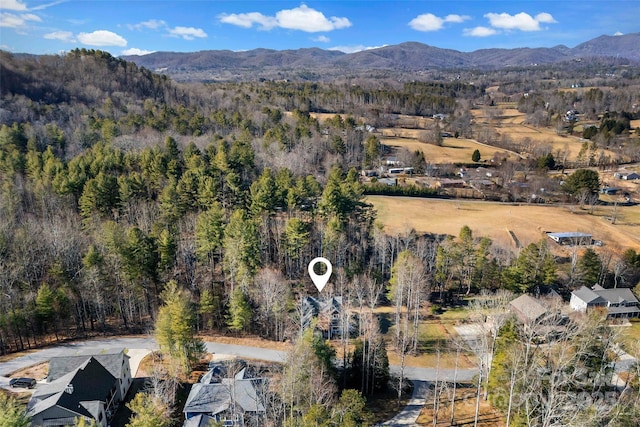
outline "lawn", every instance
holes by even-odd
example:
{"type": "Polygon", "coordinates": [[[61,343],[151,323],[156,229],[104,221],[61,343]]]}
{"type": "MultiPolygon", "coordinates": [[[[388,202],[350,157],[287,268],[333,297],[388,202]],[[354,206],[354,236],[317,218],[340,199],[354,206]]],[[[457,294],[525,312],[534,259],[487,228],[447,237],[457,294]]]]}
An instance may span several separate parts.
{"type": "MultiPolygon", "coordinates": [[[[607,248],[623,251],[629,248],[640,250],[640,206],[617,206],[618,221],[614,225],[604,217],[611,215],[612,207],[600,207],[591,215],[575,206],[558,206],[515,204],[506,204],[487,202],[381,196],[369,196],[365,199],[377,209],[377,220],[383,225],[386,232],[392,235],[402,233],[413,228],[419,233],[428,233],[458,235],[461,228],[465,225],[469,226],[476,237],[487,236],[500,246],[516,249],[509,232],[513,232],[523,246],[546,238],[545,232],[576,231],[593,233],[594,239],[601,240],[607,248]]],[[[561,254],[568,249],[554,244],[552,248],[561,254]]]]}
{"type": "Polygon", "coordinates": [[[640,319],[631,319],[631,326],[627,327],[623,326],[620,326],[620,335],[623,347],[628,351],[632,351],[637,348],[640,341],[640,319]]]}
{"type": "MultiPolygon", "coordinates": [[[[418,332],[419,338],[418,355],[410,355],[405,358],[405,365],[413,367],[434,367],[439,366],[444,369],[454,369],[456,365],[456,352],[451,349],[452,338],[458,335],[452,325],[459,319],[464,317],[461,311],[456,313],[456,318],[450,317],[443,319],[439,316],[433,317],[429,317],[420,323],[418,332]]],[[[393,345],[388,345],[388,355],[390,364],[399,365],[401,364],[400,356],[393,349],[393,345]]],[[[466,354],[461,353],[457,364],[460,369],[471,368],[475,366],[468,358],[466,354]]],[[[394,330],[393,326],[388,329],[387,338],[388,342],[392,341],[394,330]]]]}

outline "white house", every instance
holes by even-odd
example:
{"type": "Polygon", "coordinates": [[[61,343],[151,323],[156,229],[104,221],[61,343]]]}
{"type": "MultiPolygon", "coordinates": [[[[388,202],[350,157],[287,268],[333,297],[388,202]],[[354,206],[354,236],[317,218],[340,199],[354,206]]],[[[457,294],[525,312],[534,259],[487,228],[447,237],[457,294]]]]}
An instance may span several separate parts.
{"type": "Polygon", "coordinates": [[[600,307],[607,310],[607,318],[636,318],[640,317],[640,310],[639,301],[630,289],[626,288],[605,289],[597,285],[590,289],[584,286],[579,289],[572,292],[570,302],[570,306],[574,311],[585,312],[590,309],[600,307]]]}

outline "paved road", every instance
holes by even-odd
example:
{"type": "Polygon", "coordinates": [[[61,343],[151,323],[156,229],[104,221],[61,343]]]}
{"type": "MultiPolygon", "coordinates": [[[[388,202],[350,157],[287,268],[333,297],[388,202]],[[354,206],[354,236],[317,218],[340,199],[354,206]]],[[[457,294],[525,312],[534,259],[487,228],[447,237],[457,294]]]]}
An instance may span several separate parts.
{"type": "MultiPolygon", "coordinates": [[[[104,350],[127,348],[132,357],[131,362],[131,370],[135,373],[140,360],[152,350],[159,349],[155,339],[151,337],[143,337],[129,338],[120,338],[100,339],[62,344],[50,347],[4,362],[0,362],[0,387],[8,388],[9,378],[6,378],[10,373],[20,369],[47,361],[53,357],[70,356],[91,352],[98,353],[104,350]]],[[[405,378],[414,383],[414,390],[412,398],[407,407],[391,420],[383,425],[388,426],[399,426],[414,425],[420,410],[424,405],[428,389],[428,383],[437,380],[453,380],[454,370],[429,368],[405,367],[405,378]]],[[[211,353],[235,355],[242,358],[257,359],[282,363],[286,357],[286,352],[268,349],[247,346],[209,342],[205,342],[206,350],[211,353]]],[[[475,369],[459,369],[457,376],[459,381],[470,380],[475,374],[475,369]]],[[[397,375],[401,367],[392,365],[390,369],[392,373],[397,375]]]]}

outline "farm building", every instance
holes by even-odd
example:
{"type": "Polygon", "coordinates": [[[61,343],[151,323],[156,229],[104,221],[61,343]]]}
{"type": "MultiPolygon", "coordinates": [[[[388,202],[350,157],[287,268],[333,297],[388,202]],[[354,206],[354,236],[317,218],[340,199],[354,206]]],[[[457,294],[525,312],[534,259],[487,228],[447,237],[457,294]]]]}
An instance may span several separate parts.
{"type": "Polygon", "coordinates": [[[591,245],[593,241],[593,237],[591,234],[579,232],[550,232],[552,233],[547,233],[548,237],[555,241],[557,243],[561,245],[591,245]]]}
{"type": "Polygon", "coordinates": [[[461,179],[452,179],[444,178],[439,180],[438,180],[436,184],[436,187],[441,188],[461,188],[465,187],[466,183],[467,182],[461,179]]]}
{"type": "Polygon", "coordinates": [[[629,172],[618,172],[614,174],[614,178],[625,180],[636,180],[640,179],[640,174],[633,172],[627,173],[629,172]]]}
{"type": "Polygon", "coordinates": [[[602,188],[600,191],[601,194],[612,195],[616,195],[620,189],[621,188],[609,187],[604,187],[606,188],[602,188]]]}

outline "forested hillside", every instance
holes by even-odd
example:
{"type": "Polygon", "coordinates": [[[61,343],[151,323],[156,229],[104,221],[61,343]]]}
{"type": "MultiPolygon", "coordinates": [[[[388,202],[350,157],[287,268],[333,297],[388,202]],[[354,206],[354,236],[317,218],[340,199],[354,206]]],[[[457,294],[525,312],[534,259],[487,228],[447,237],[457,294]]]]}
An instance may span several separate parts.
{"type": "MultiPolygon", "coordinates": [[[[396,87],[350,86],[346,91],[332,85],[264,82],[260,83],[183,86],[99,51],[75,50],[65,56],[19,58],[2,54],[2,99],[0,141],[0,262],[1,352],[32,346],[54,336],[146,330],[153,324],[164,284],[174,279],[187,291],[199,316],[199,327],[251,331],[279,340],[290,338],[296,327],[295,301],[309,289],[305,274],[308,260],[320,254],[332,260],[339,292],[363,280],[387,281],[399,250],[411,249],[424,265],[428,289],[471,291],[475,289],[504,287],[523,290],[554,281],[555,274],[525,274],[527,260],[511,253],[465,231],[460,240],[416,235],[386,236],[375,223],[375,212],[362,201],[363,189],[356,171],[380,158],[382,148],[376,138],[364,131],[351,112],[383,121],[393,113],[429,114],[440,112],[460,114],[461,99],[483,98],[483,88],[459,83],[411,83],[396,87]],[[308,114],[311,109],[345,114],[320,122],[308,114]],[[458,257],[473,257],[473,262],[457,264],[458,257]],[[249,314],[233,309],[247,305],[249,314]]],[[[624,278],[637,274],[637,259],[629,253],[624,278]]],[[[529,250],[549,256],[543,243],[529,250]]],[[[577,273],[570,283],[579,284],[581,275],[577,273]]],[[[599,277],[609,280],[605,269],[599,277]]]]}
{"type": "MultiPolygon", "coordinates": [[[[274,81],[183,85],[100,51],[75,50],[64,56],[14,56],[1,52],[0,149],[0,355],[66,338],[151,331],[171,301],[187,302],[199,333],[253,334],[277,341],[297,341],[283,376],[280,408],[272,414],[276,424],[289,416],[306,426],[305,416],[329,416],[326,408],[337,401],[337,389],[352,386],[366,395],[376,393],[388,383],[387,347],[401,357],[422,352],[420,325],[429,302],[438,305],[457,304],[466,296],[486,291],[538,292],[549,285],[565,293],[582,285],[636,286],[640,274],[640,255],[631,249],[622,254],[587,249],[570,260],[557,259],[544,239],[513,252],[463,226],[457,236],[418,235],[412,230],[388,236],[365,200],[359,170],[381,166],[386,149],[367,125],[392,127],[404,114],[415,120],[437,114],[449,117],[424,133],[442,139],[441,130],[481,137],[469,110],[492,102],[486,91],[491,79],[486,75],[473,84],[455,80],[398,82],[391,79],[325,83],[274,81]],[[322,296],[339,296],[356,318],[354,349],[348,356],[348,335],[341,340],[345,370],[339,388],[330,373],[333,349],[311,333],[303,334],[302,297],[318,294],[306,275],[309,260],[322,255],[333,263],[333,276],[322,296]],[[379,304],[388,305],[392,325],[382,334],[374,311],[379,304]]],[[[592,137],[594,149],[618,145],[621,155],[635,148],[629,133],[634,95],[630,93],[634,69],[623,78],[597,77],[601,87],[582,95],[554,90],[556,82],[522,69],[504,71],[502,83],[491,92],[526,113],[533,126],[547,126],[576,104],[595,120],[607,107],[623,113],[603,115],[601,128],[592,137]]],[[[512,173],[553,168],[548,151],[509,166],[512,173]]],[[[423,154],[406,150],[394,153],[418,172],[427,167],[423,154]]],[[[514,143],[486,132],[486,145],[514,143]]],[[[581,184],[580,170],[565,182],[581,184]]],[[[404,388],[401,374],[397,389],[404,388]]]]}

